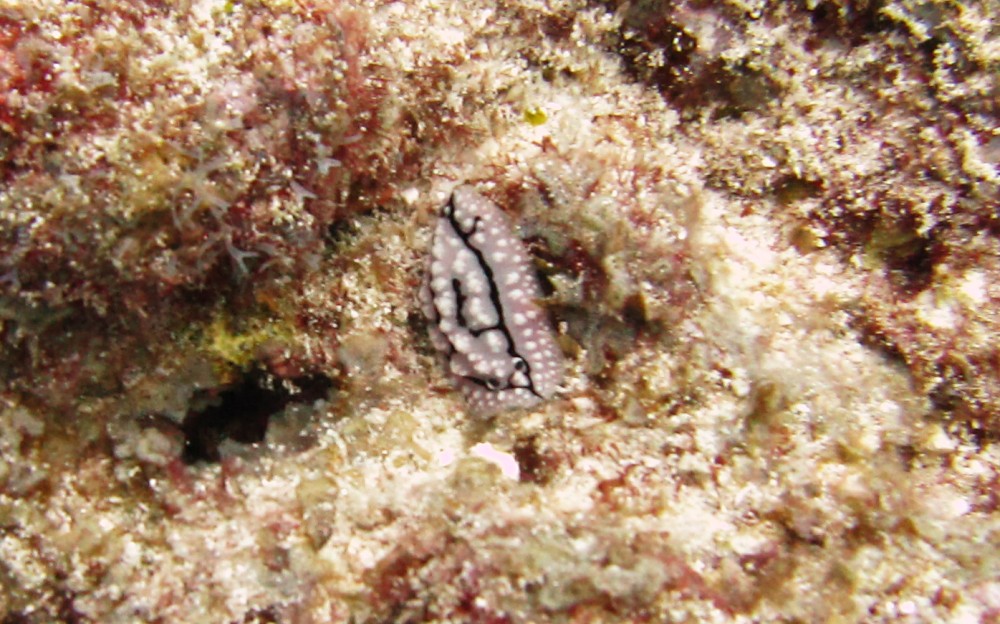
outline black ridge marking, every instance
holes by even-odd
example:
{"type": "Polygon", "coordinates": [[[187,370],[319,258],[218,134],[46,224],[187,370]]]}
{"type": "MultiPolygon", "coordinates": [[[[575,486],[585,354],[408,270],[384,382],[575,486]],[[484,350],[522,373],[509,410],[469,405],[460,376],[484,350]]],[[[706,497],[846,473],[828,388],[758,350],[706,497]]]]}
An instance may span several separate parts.
{"type": "Polygon", "coordinates": [[[515,365],[515,372],[508,376],[505,386],[499,386],[499,381],[494,377],[490,377],[485,380],[481,378],[472,376],[464,376],[464,378],[491,391],[496,391],[514,389],[527,389],[537,396],[541,397],[534,389],[529,375],[527,362],[518,355],[515,365]],[[512,379],[517,372],[522,372],[529,378],[529,385],[516,385],[512,379]],[[518,365],[523,363],[524,369],[519,368],[518,365]]]}
{"type": "Polygon", "coordinates": [[[464,317],[463,308],[465,302],[467,298],[462,291],[461,282],[458,278],[453,278],[451,282],[456,299],[456,321],[458,325],[464,328],[468,328],[468,323],[464,317]]]}
{"type": "MultiPolygon", "coordinates": [[[[507,342],[508,347],[507,351],[510,356],[524,362],[525,370],[518,372],[523,372],[528,381],[527,386],[514,386],[511,381],[512,376],[507,378],[507,386],[503,388],[491,388],[484,379],[473,376],[465,376],[464,378],[492,391],[511,389],[526,389],[539,398],[543,398],[534,387],[529,363],[517,350],[512,336],[505,321],[504,312],[493,271],[481,250],[471,243],[471,238],[475,233],[481,221],[480,217],[476,216],[469,231],[464,231],[456,216],[455,198],[453,194],[443,210],[443,214],[456,234],[462,241],[466,248],[474,254],[489,285],[490,297],[491,302],[498,315],[498,322],[496,326],[469,331],[476,338],[485,331],[496,330],[501,331],[507,342]]],[[[461,282],[453,278],[452,287],[460,290],[461,282]]],[[[464,323],[465,318],[458,314],[456,319],[464,323]]],[[[462,295],[460,302],[464,302],[466,296],[462,295]]],[[[454,353],[448,355],[449,362],[454,353]]]]}
{"type": "MultiPolygon", "coordinates": [[[[472,336],[477,338],[487,331],[502,330],[499,323],[490,326],[479,328],[470,328],[468,322],[465,318],[462,310],[465,302],[469,299],[462,291],[462,282],[457,278],[452,278],[452,286],[456,299],[456,320],[457,324],[468,331],[472,336]]],[[[439,319],[440,316],[435,307],[435,311],[439,319]]]]}

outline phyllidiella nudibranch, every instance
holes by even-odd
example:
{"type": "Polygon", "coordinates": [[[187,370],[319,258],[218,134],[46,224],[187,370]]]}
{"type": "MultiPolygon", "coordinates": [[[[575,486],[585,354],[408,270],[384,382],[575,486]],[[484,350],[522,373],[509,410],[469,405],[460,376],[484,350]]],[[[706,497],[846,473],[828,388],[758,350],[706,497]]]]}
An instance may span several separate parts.
{"type": "Polygon", "coordinates": [[[422,304],[429,320],[432,344],[446,356],[449,370],[473,410],[482,416],[513,407],[529,407],[553,395],[563,377],[563,360],[546,315],[534,301],[540,297],[535,271],[521,241],[514,235],[506,216],[495,204],[467,185],[456,188],[443,208],[435,230],[427,277],[422,290],[422,304]]]}

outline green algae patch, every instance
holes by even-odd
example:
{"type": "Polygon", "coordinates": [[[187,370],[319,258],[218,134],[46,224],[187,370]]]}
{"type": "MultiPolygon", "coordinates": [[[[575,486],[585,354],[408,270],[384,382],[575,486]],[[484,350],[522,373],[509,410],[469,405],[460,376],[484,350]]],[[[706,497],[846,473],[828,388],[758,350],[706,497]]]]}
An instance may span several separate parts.
{"type": "Polygon", "coordinates": [[[533,126],[540,126],[546,123],[548,117],[544,110],[538,107],[525,109],[523,116],[524,121],[533,126]]]}
{"type": "Polygon", "coordinates": [[[218,315],[204,329],[204,348],[222,369],[246,369],[256,361],[264,347],[275,344],[288,344],[297,341],[295,330],[283,320],[273,320],[258,318],[252,318],[235,320],[224,315],[218,315]]]}

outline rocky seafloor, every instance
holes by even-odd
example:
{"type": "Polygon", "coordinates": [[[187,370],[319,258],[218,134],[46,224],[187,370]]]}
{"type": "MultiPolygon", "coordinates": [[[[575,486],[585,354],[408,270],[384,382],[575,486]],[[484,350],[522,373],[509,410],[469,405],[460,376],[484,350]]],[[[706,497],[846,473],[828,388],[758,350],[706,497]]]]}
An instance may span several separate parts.
{"type": "Polygon", "coordinates": [[[998,622],[1000,616],[1000,6],[993,0],[741,0],[637,1],[1,0],[0,22],[0,622],[998,622]],[[485,419],[469,413],[431,346],[417,299],[436,212],[457,184],[471,184],[510,215],[534,260],[567,371],[562,388],[549,402],[485,419]]]}

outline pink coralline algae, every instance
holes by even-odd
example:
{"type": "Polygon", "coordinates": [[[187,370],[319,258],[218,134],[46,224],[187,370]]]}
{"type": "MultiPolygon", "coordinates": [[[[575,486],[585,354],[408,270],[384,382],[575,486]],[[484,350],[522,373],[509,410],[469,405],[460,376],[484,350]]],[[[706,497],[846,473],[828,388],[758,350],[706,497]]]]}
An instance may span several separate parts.
{"type": "Polygon", "coordinates": [[[562,358],[543,313],[534,302],[540,295],[531,264],[521,242],[512,233],[506,218],[496,205],[469,187],[457,188],[444,208],[436,228],[427,277],[422,294],[425,313],[431,322],[431,339],[437,349],[446,355],[450,372],[474,409],[484,415],[511,407],[528,407],[553,394],[562,377],[562,358]]]}

